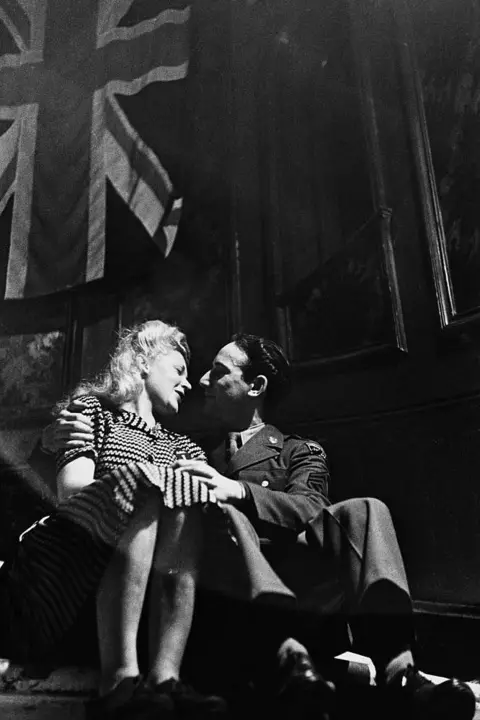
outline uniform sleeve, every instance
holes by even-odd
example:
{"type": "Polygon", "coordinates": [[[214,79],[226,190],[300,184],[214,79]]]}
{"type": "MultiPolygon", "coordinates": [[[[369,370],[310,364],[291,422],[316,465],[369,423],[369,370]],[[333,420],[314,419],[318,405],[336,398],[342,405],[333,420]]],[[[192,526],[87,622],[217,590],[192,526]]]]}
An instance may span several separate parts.
{"type": "Polygon", "coordinates": [[[329,474],[326,454],[318,443],[299,439],[293,441],[286,451],[286,483],[283,490],[273,490],[260,484],[245,482],[247,488],[246,507],[242,508],[256,527],[261,536],[273,539],[287,535],[300,534],[311,520],[318,516],[321,511],[331,503],[328,498],[329,474]]]}
{"type": "Polygon", "coordinates": [[[56,458],[56,473],[67,464],[78,457],[90,457],[96,462],[104,441],[106,429],[105,413],[97,397],[91,396],[82,396],[77,399],[86,405],[85,409],[81,413],[92,421],[94,439],[92,442],[86,443],[82,447],[69,448],[58,452],[56,458]]]}

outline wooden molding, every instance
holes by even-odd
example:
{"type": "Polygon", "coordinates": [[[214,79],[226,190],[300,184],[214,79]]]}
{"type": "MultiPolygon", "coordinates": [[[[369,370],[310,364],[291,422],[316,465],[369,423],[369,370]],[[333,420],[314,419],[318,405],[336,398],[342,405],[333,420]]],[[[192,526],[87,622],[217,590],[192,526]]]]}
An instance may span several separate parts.
{"type": "MultiPolygon", "coordinates": [[[[390,305],[393,336],[391,341],[328,357],[293,361],[297,367],[325,367],[339,364],[363,362],[375,355],[383,357],[394,356],[408,352],[407,340],[397,272],[392,233],[392,212],[388,205],[382,149],[370,63],[366,22],[361,6],[353,0],[346,0],[351,18],[353,54],[356,70],[360,107],[363,125],[373,208],[373,218],[378,222],[381,247],[381,266],[386,277],[385,300],[390,305]]],[[[267,57],[263,71],[265,94],[264,116],[268,125],[265,140],[265,155],[261,171],[267,218],[265,222],[265,241],[267,262],[269,269],[269,284],[274,301],[274,313],[277,336],[291,357],[295,358],[295,351],[291,315],[288,303],[278,301],[282,296],[282,275],[284,271],[281,247],[278,209],[281,205],[279,189],[278,166],[279,149],[276,142],[275,107],[275,59],[267,57]]]]}
{"type": "Polygon", "coordinates": [[[367,150],[367,156],[370,160],[370,173],[374,206],[379,216],[385,268],[388,280],[390,300],[392,307],[392,315],[395,329],[396,347],[403,352],[407,352],[407,342],[391,231],[391,221],[392,213],[388,205],[388,195],[385,180],[384,163],[383,158],[369,55],[367,44],[367,29],[362,11],[362,4],[355,0],[348,0],[352,22],[352,40],[357,73],[367,150]]]}
{"type": "Polygon", "coordinates": [[[445,232],[439,196],[435,176],[424,104],[423,93],[414,48],[413,32],[406,0],[395,4],[393,12],[397,27],[398,51],[405,96],[408,124],[426,237],[428,245],[441,329],[455,328],[480,319],[480,307],[464,312],[457,311],[447,249],[445,232]]]}

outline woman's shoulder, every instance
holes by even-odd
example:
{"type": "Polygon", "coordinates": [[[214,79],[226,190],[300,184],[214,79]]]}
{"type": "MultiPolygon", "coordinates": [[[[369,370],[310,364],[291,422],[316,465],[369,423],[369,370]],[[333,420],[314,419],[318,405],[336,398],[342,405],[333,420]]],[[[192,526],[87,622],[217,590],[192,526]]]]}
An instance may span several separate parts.
{"type": "Polygon", "coordinates": [[[172,429],[158,424],[157,427],[161,430],[162,434],[167,435],[172,441],[177,442],[182,442],[191,440],[188,436],[172,429]]]}
{"type": "Polygon", "coordinates": [[[80,403],[84,406],[86,411],[93,412],[103,412],[105,408],[100,399],[100,398],[95,395],[87,393],[83,393],[73,397],[72,400],[76,403],[80,403]]]}
{"type": "Polygon", "coordinates": [[[119,415],[119,411],[105,399],[93,394],[86,393],[74,397],[74,401],[82,404],[85,409],[83,412],[87,415],[92,416],[101,416],[113,419],[115,415],[119,415]]]}
{"type": "Polygon", "coordinates": [[[170,429],[163,429],[163,430],[178,448],[187,449],[197,449],[203,452],[202,448],[193,440],[189,436],[170,429]]]}
{"type": "Polygon", "coordinates": [[[72,397],[72,401],[80,402],[90,407],[97,407],[101,406],[100,399],[95,395],[87,392],[83,392],[72,397]]]}

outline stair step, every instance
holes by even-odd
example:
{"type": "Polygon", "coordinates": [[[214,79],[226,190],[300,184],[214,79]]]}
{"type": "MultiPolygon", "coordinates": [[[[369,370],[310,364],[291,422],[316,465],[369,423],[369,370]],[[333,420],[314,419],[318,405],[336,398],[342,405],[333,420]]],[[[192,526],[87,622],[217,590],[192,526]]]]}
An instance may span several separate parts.
{"type": "Polygon", "coordinates": [[[0,697],[0,716],[2,720],[85,720],[85,697],[60,696],[51,694],[29,693],[16,693],[1,692],[0,697]]]}
{"type": "MultiPolygon", "coordinates": [[[[47,669],[39,667],[26,667],[10,664],[8,660],[0,660],[0,720],[86,720],[85,704],[94,693],[97,686],[98,672],[91,668],[71,667],[61,667],[54,669],[47,669]]],[[[338,659],[366,666],[366,678],[362,681],[372,684],[374,680],[374,667],[369,659],[354,653],[343,653],[338,659]]],[[[480,720],[480,684],[473,681],[470,685],[477,699],[477,710],[474,720],[480,720]]],[[[441,682],[444,678],[431,675],[426,675],[435,683],[441,682]]]]}

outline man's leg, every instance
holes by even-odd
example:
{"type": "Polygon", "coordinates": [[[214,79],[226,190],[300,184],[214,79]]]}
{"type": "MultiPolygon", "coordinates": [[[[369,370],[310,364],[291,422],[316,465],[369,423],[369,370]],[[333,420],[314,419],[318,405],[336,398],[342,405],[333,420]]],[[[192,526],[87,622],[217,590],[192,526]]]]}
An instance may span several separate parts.
{"type": "Polygon", "coordinates": [[[323,548],[327,556],[333,559],[343,591],[346,610],[349,616],[355,646],[361,652],[370,655],[380,676],[384,674],[386,665],[394,657],[413,647],[414,637],[412,603],[403,560],[389,510],[384,503],[374,498],[356,498],[332,505],[324,511],[321,525],[313,523],[308,533],[311,542],[313,533],[323,532],[323,536],[313,538],[323,540],[323,548]]]}
{"type": "Polygon", "coordinates": [[[474,695],[466,685],[451,680],[436,687],[425,681],[416,671],[413,655],[414,632],[412,605],[403,561],[389,510],[380,500],[372,498],[357,498],[330,506],[308,529],[308,539],[313,546],[318,545],[334,560],[343,588],[356,647],[371,657],[377,669],[377,684],[392,689],[399,687],[410,698],[413,708],[428,712],[432,718],[441,717],[446,707],[452,718],[471,720],[475,707],[474,695]]]}
{"type": "MultiPolygon", "coordinates": [[[[247,667],[256,687],[264,696],[267,703],[277,702],[278,707],[290,704],[292,711],[300,711],[307,705],[320,718],[321,707],[331,703],[333,686],[325,682],[314,667],[306,647],[293,637],[302,617],[298,611],[295,595],[283,578],[277,574],[275,565],[271,565],[270,556],[263,552],[264,548],[252,524],[245,515],[234,507],[228,506],[225,511],[229,518],[231,531],[236,535],[237,543],[233,544],[229,541],[231,555],[213,551],[212,556],[215,566],[206,586],[217,590],[218,596],[223,591],[226,596],[229,592],[237,599],[230,607],[238,607],[241,618],[235,618],[244,630],[235,650],[238,664],[247,667]],[[231,583],[216,585],[215,576],[219,573],[231,583]]],[[[280,547],[281,554],[286,551],[280,547]]]]}

